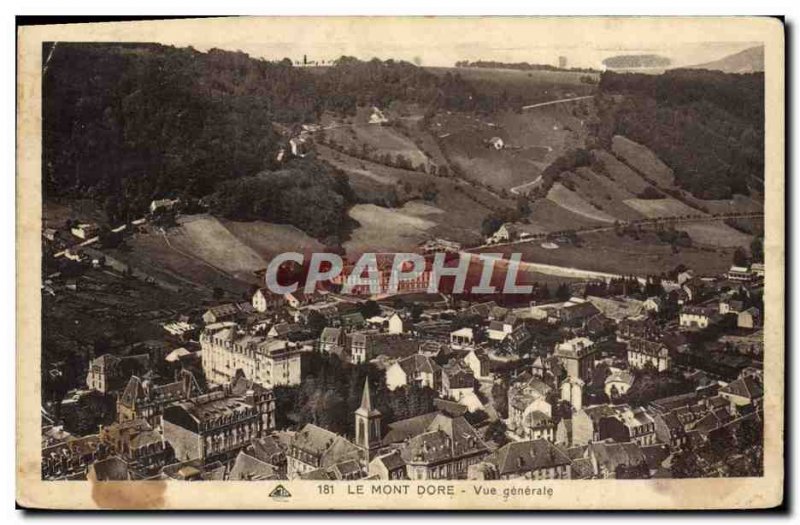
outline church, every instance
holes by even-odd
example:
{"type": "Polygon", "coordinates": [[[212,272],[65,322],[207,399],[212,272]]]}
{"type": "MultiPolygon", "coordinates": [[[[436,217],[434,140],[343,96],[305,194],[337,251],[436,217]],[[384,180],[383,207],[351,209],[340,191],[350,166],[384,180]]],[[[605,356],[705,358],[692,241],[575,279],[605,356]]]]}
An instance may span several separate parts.
{"type": "Polygon", "coordinates": [[[313,424],[307,424],[292,437],[287,454],[287,474],[290,479],[308,479],[347,480],[367,478],[372,479],[466,479],[469,466],[479,463],[490,451],[475,428],[460,414],[437,411],[390,423],[387,434],[382,436],[382,413],[373,406],[368,379],[364,385],[360,407],[354,412],[355,434],[353,441],[313,424]]]}

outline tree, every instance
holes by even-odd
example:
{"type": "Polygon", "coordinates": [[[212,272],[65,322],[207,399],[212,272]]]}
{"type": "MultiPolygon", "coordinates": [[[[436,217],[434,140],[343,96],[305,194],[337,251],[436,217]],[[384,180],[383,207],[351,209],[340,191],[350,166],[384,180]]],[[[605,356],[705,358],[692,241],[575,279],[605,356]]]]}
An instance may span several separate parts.
{"type": "Polygon", "coordinates": [[[493,402],[493,406],[499,415],[504,418],[508,417],[508,385],[504,382],[497,382],[492,385],[491,393],[493,402]]]}
{"type": "Polygon", "coordinates": [[[571,295],[570,289],[566,283],[560,283],[556,291],[555,296],[559,301],[566,301],[570,299],[571,295]]]}
{"type": "Polygon", "coordinates": [[[749,265],[747,254],[743,248],[737,247],[733,254],[733,264],[737,266],[746,267],[749,265]]]}
{"type": "Polygon", "coordinates": [[[376,316],[378,316],[382,313],[380,307],[376,301],[372,300],[368,300],[358,304],[358,309],[359,311],[365,319],[376,316]]]}
{"type": "Polygon", "coordinates": [[[507,428],[504,422],[498,419],[489,423],[484,432],[484,440],[491,441],[496,444],[499,448],[510,442],[510,440],[506,434],[507,428]]]}
{"type": "Polygon", "coordinates": [[[764,263],[764,240],[763,236],[755,236],[750,245],[750,251],[753,262],[764,263]]]}

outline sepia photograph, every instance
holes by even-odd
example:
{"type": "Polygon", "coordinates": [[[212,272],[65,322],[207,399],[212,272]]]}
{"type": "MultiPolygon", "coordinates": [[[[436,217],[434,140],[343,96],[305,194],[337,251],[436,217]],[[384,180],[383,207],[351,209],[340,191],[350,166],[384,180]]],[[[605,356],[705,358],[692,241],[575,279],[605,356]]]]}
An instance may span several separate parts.
{"type": "Polygon", "coordinates": [[[17,375],[18,503],[35,508],[389,508],[510,509],[561,508],[764,508],[783,500],[784,262],[784,27],[778,18],[236,17],[18,27],[18,138],[30,146],[18,150],[17,199],[18,330],[17,375]]]}

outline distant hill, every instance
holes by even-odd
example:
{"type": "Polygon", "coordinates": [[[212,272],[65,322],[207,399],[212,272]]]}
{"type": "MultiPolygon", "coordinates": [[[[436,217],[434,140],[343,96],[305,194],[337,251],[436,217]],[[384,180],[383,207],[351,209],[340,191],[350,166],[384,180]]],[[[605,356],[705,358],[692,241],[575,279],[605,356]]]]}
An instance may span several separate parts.
{"type": "Polygon", "coordinates": [[[602,62],[607,68],[614,69],[643,68],[662,67],[666,67],[670,65],[670,59],[659,55],[651,54],[643,54],[641,55],[619,55],[606,58],[602,62]]]}
{"type": "Polygon", "coordinates": [[[718,60],[688,67],[691,69],[704,69],[721,71],[727,73],[743,73],[764,72],[764,46],[756,46],[722,58],[718,60]]]}

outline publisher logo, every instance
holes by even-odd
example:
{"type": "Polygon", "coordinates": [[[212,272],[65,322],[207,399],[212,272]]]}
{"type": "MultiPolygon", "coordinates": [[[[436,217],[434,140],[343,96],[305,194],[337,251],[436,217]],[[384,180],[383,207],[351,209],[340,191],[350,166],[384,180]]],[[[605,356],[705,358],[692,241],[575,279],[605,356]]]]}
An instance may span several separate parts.
{"type": "Polygon", "coordinates": [[[276,499],[283,499],[291,497],[290,492],[282,485],[278,485],[271,493],[270,491],[269,497],[276,499]]]}

